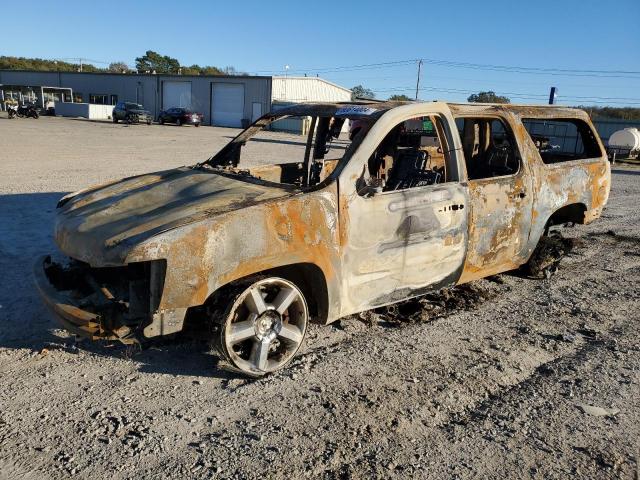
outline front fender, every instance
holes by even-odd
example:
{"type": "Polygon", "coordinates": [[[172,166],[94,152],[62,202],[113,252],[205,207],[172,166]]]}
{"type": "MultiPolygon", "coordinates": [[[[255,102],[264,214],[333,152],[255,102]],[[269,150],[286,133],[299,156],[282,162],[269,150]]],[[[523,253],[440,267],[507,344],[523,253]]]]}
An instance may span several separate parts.
{"type": "Polygon", "coordinates": [[[166,276],[159,309],[186,308],[201,305],[219,288],[229,283],[256,273],[293,264],[306,263],[315,265],[322,271],[327,282],[329,318],[333,318],[339,310],[340,274],[337,210],[335,187],[330,185],[321,190],[266,202],[216,216],[160,234],[135,248],[127,258],[127,262],[147,260],[153,258],[164,258],[167,262],[166,276]]]}

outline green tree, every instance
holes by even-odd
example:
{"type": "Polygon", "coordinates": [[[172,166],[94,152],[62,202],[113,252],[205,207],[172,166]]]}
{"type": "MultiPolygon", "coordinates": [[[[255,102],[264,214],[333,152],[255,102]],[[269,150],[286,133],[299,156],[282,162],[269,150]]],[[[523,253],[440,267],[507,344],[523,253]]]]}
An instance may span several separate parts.
{"type": "Polygon", "coordinates": [[[117,61],[119,62],[114,62],[110,63],[108,67],[108,71],[112,73],[128,73],[130,70],[128,66],[125,62],[121,61],[117,61]]]}
{"type": "Polygon", "coordinates": [[[219,68],[212,66],[206,66],[201,68],[201,75],[222,75],[223,73],[219,68]]]}
{"type": "Polygon", "coordinates": [[[359,99],[374,99],[375,95],[373,91],[361,85],[356,85],[351,90],[352,94],[351,95],[352,100],[359,99]]]}
{"type": "Polygon", "coordinates": [[[492,91],[483,91],[476,94],[472,94],[467,98],[468,102],[475,103],[510,103],[510,99],[507,97],[498,95],[492,91]]]}
{"type": "MultiPolygon", "coordinates": [[[[55,71],[68,72],[76,72],[80,70],[80,65],[75,63],[71,63],[59,60],[54,60],[35,58],[16,57],[6,56],[0,56],[0,69],[9,70],[55,71]]],[[[97,72],[103,70],[90,64],[83,64],[82,68],[84,72],[97,72]]]]}
{"type": "Polygon", "coordinates": [[[635,121],[640,120],[640,108],[629,107],[591,106],[578,106],[578,108],[585,110],[594,119],[617,119],[635,121]]]}
{"type": "Polygon", "coordinates": [[[180,69],[182,74],[185,75],[200,75],[201,73],[202,67],[196,64],[194,64],[190,66],[181,66],[180,69]]]}
{"type": "Polygon", "coordinates": [[[136,57],[136,70],[144,72],[168,73],[177,73],[180,67],[180,63],[177,59],[148,50],[142,57],[136,57]]]}
{"type": "Polygon", "coordinates": [[[406,95],[402,94],[400,95],[394,95],[390,96],[388,100],[393,101],[410,101],[414,100],[410,98],[406,95]]]}
{"type": "Polygon", "coordinates": [[[219,68],[211,66],[202,66],[194,64],[190,66],[181,66],[180,68],[183,75],[222,75],[223,73],[219,68]]]}

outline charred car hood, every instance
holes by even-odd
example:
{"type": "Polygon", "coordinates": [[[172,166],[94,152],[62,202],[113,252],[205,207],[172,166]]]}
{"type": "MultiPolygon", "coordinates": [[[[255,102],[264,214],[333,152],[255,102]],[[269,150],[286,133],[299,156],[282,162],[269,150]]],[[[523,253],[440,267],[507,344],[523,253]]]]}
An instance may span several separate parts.
{"type": "Polygon", "coordinates": [[[66,196],[59,203],[55,227],[55,240],[61,250],[69,256],[96,266],[117,263],[123,259],[130,248],[158,233],[219,214],[268,200],[293,194],[294,190],[254,182],[250,179],[223,174],[203,169],[183,167],[176,169],[128,178],[109,184],[66,196]]]}

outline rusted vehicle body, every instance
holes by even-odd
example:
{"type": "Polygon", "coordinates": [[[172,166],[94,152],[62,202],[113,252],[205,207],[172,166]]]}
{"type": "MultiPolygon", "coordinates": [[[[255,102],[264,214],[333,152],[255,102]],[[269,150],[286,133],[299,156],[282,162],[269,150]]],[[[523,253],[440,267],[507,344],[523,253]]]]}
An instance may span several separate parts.
{"type": "Polygon", "coordinates": [[[126,344],[181,331],[190,320],[209,323],[212,342],[231,367],[256,376],[284,367],[300,347],[308,322],[328,323],[348,315],[397,302],[434,290],[515,269],[527,263],[540,241],[554,225],[591,222],[600,216],[610,190],[610,169],[604,148],[585,112],[576,109],[515,105],[382,102],[378,103],[294,105],[262,117],[209,160],[193,166],[129,178],[67,195],[58,204],[54,238],[65,259],[40,258],[35,265],[36,282],[45,300],[69,331],[95,339],[118,339],[126,344]],[[311,117],[309,136],[300,143],[300,160],[243,168],[242,152],[254,144],[252,137],[279,119],[311,117]],[[351,142],[339,134],[345,121],[358,121],[362,128],[351,142]],[[545,137],[544,148],[533,139],[545,137]]]}

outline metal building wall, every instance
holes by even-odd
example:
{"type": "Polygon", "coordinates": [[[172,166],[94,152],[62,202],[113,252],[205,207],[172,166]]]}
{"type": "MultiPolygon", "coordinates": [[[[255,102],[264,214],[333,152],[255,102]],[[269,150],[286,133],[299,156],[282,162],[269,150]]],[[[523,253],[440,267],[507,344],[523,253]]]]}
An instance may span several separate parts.
{"type": "Polygon", "coordinates": [[[57,72],[40,72],[22,71],[0,70],[0,84],[11,85],[24,85],[28,86],[35,85],[59,86],[60,82],[59,81],[61,73],[57,72]]]}
{"type": "MultiPolygon", "coordinates": [[[[243,83],[245,87],[244,92],[245,96],[244,103],[244,118],[250,120],[252,116],[252,106],[253,102],[261,103],[262,114],[269,112],[271,108],[271,77],[211,77],[211,84],[216,83],[243,83]]],[[[211,86],[209,86],[209,93],[211,96],[211,86]]]]}
{"type": "MultiPolygon", "coordinates": [[[[313,102],[339,102],[351,100],[351,91],[320,78],[316,77],[272,77],[272,110],[275,111],[288,105],[296,103],[313,102]]],[[[305,119],[301,118],[289,118],[275,121],[271,126],[272,130],[284,131],[294,133],[305,134],[305,119]]],[[[345,131],[349,128],[345,123],[345,131]]]]}
{"type": "MultiPolygon", "coordinates": [[[[163,81],[186,81],[191,82],[191,97],[192,109],[201,113],[204,115],[204,123],[210,125],[211,117],[212,85],[215,83],[232,83],[244,85],[244,118],[251,119],[252,107],[254,102],[261,104],[263,113],[270,111],[271,85],[271,77],[229,76],[192,76],[170,75],[155,75],[159,78],[161,90],[163,81]]],[[[159,110],[172,107],[174,105],[161,105],[159,110]]],[[[162,101],[162,91],[160,90],[159,94],[160,104],[162,101]]]]}
{"type": "Polygon", "coordinates": [[[640,121],[634,120],[610,119],[592,119],[593,122],[596,129],[604,144],[608,146],[608,141],[610,137],[614,132],[627,128],[634,127],[640,129],[640,121]]]}
{"type": "Polygon", "coordinates": [[[74,95],[82,94],[82,101],[89,104],[90,94],[117,95],[117,101],[128,101],[141,103],[153,113],[157,113],[158,101],[156,87],[157,81],[156,76],[144,75],[131,75],[92,73],[58,72],[5,71],[4,71],[0,71],[0,83],[7,85],[42,86],[72,88],[74,95]]]}
{"type": "Polygon", "coordinates": [[[272,82],[272,101],[291,102],[331,102],[348,101],[352,98],[350,90],[317,77],[273,77],[272,82]]]}
{"type": "Polygon", "coordinates": [[[64,87],[73,89],[74,94],[81,93],[84,102],[88,103],[90,94],[117,95],[119,101],[128,101],[142,103],[156,118],[161,109],[173,106],[162,106],[162,81],[187,81],[192,83],[192,107],[205,115],[205,124],[211,124],[211,96],[212,84],[217,82],[240,83],[244,85],[244,118],[251,119],[253,103],[261,103],[262,114],[271,110],[271,77],[235,76],[200,76],[98,73],[11,71],[3,69],[0,73],[0,84],[10,85],[64,87]]]}

